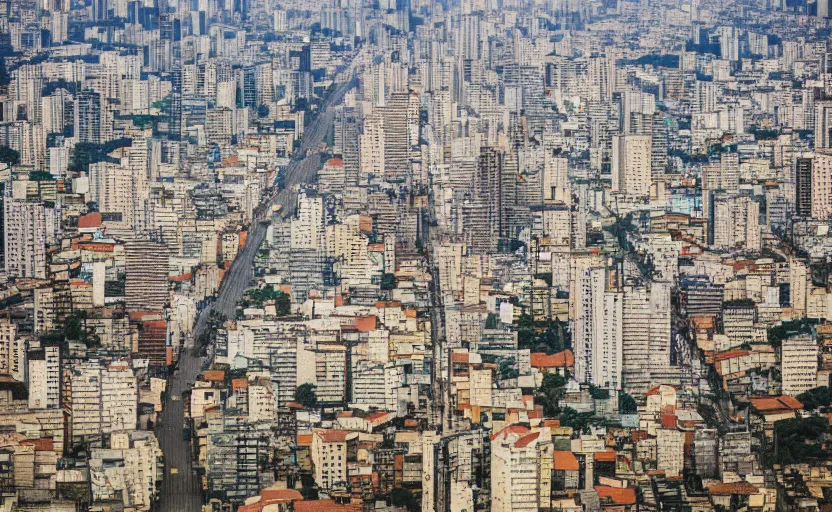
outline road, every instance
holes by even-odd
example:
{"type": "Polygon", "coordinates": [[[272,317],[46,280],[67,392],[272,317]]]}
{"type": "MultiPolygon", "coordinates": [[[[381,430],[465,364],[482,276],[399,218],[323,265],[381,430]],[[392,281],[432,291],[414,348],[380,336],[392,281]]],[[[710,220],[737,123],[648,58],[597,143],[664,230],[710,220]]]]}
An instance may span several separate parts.
{"type": "MultiPolygon", "coordinates": [[[[320,165],[322,155],[315,150],[332,128],[335,113],[334,107],[342,102],[346,93],[354,84],[353,75],[357,59],[354,59],[349,68],[342,73],[345,78],[344,82],[337,82],[325,99],[319,111],[305,128],[300,148],[285,171],[285,188],[266,200],[260,209],[257,220],[253,223],[243,248],[238,254],[223,279],[216,300],[202,311],[195,324],[193,338],[199,341],[211,326],[211,314],[215,312],[228,318],[233,318],[237,304],[247,287],[252,275],[254,257],[265,237],[268,225],[266,216],[270,215],[273,205],[280,204],[289,214],[294,212],[298,185],[312,182],[320,165]]],[[[183,392],[191,388],[200,372],[204,360],[198,347],[187,347],[181,352],[178,369],[169,381],[161,422],[155,430],[165,457],[165,475],[157,508],[159,512],[196,512],[201,510],[202,498],[200,478],[191,465],[190,443],[183,441],[184,404],[180,397],[183,392]],[[176,474],[171,474],[172,467],[177,470],[176,474]]]]}

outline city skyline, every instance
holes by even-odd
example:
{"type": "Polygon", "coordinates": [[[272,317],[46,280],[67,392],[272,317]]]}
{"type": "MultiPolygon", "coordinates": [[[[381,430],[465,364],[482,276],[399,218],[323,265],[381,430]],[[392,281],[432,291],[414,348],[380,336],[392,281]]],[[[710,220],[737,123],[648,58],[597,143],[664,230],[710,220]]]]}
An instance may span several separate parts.
{"type": "Polygon", "coordinates": [[[552,512],[820,512],[832,509],[832,30],[828,2],[648,0],[7,0],[0,10],[0,510],[35,512],[552,512]]]}

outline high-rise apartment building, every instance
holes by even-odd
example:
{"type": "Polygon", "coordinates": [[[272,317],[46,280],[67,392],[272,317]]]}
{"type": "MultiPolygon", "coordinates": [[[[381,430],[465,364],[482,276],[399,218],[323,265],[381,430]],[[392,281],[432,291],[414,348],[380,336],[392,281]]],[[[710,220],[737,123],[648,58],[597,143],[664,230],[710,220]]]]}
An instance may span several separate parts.
{"type": "Polygon", "coordinates": [[[798,217],[810,217],[812,214],[812,189],[813,159],[808,157],[800,157],[795,159],[795,212],[798,217]]]}
{"type": "Polygon", "coordinates": [[[570,317],[573,327],[573,343],[575,359],[575,377],[580,382],[587,382],[606,389],[617,390],[621,385],[622,363],[622,308],[623,298],[622,293],[608,289],[606,269],[602,266],[589,266],[575,265],[573,273],[575,295],[570,294],[570,302],[574,305],[575,317],[570,317]]]}
{"type": "MultiPolygon", "coordinates": [[[[832,214],[832,151],[826,150],[816,150],[812,164],[811,175],[811,187],[812,217],[818,219],[828,219],[832,214]]],[[[832,105],[830,105],[830,112],[832,112],[832,105]]]]}
{"type": "Polygon", "coordinates": [[[651,146],[653,142],[650,135],[615,135],[612,141],[612,159],[611,163],[612,177],[612,191],[634,196],[649,196],[652,182],[651,146]]]}
{"type": "Polygon", "coordinates": [[[4,236],[5,270],[10,277],[43,279],[47,278],[46,257],[47,225],[47,207],[41,203],[31,203],[24,199],[14,199],[7,196],[4,201],[4,236]]]}
{"type": "Polygon", "coordinates": [[[21,383],[26,381],[26,339],[18,333],[17,324],[7,320],[0,320],[0,375],[6,375],[21,383]]]}
{"type": "Polygon", "coordinates": [[[102,142],[102,101],[100,93],[91,90],[80,91],[76,97],[75,110],[74,135],[78,142],[89,143],[98,143],[102,142]]]}
{"type": "Polygon", "coordinates": [[[759,203],[748,197],[742,196],[731,196],[719,195],[714,199],[712,224],[713,228],[713,234],[712,247],[723,250],[734,250],[757,251],[761,248],[761,232],[759,222],[759,203]]]}
{"type": "Polygon", "coordinates": [[[147,240],[134,240],[125,244],[126,263],[125,272],[125,303],[128,311],[162,311],[169,301],[169,250],[167,245],[147,240]]]}
{"type": "Polygon", "coordinates": [[[813,336],[793,336],[782,341],[781,350],[782,394],[796,396],[817,386],[818,360],[818,345],[813,336]]]}

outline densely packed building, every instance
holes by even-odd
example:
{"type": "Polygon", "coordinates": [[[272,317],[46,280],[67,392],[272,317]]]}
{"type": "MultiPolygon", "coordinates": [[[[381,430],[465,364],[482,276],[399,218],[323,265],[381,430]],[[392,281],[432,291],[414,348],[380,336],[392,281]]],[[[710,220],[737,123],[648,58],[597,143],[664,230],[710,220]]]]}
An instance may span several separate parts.
{"type": "Polygon", "coordinates": [[[828,0],[809,2],[618,0],[378,0],[5,0],[0,6],[0,511],[474,512],[821,511],[832,508],[832,42],[828,0]]]}

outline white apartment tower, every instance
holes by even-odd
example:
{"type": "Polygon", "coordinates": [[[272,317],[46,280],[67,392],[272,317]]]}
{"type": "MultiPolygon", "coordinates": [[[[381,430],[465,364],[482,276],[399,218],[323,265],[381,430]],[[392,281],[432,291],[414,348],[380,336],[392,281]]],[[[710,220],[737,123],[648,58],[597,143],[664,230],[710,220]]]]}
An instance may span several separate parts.
{"type": "Polygon", "coordinates": [[[634,196],[649,196],[652,181],[651,174],[651,160],[652,140],[650,135],[615,135],[612,141],[612,191],[634,196]]]}
{"type": "Polygon", "coordinates": [[[832,214],[832,151],[816,151],[812,167],[811,186],[811,207],[812,217],[818,219],[828,219],[832,214]]]}
{"type": "Polygon", "coordinates": [[[4,375],[11,376],[16,382],[25,382],[26,376],[26,339],[18,335],[16,324],[7,320],[2,320],[0,323],[0,375],[4,375]]]}
{"type": "Polygon", "coordinates": [[[812,336],[796,336],[783,340],[781,347],[782,393],[791,396],[796,396],[817,386],[818,356],[818,344],[812,336]]]}
{"type": "Polygon", "coordinates": [[[569,295],[576,315],[570,318],[573,323],[573,329],[576,379],[580,382],[587,382],[608,389],[619,389],[621,385],[622,361],[622,293],[615,291],[608,291],[606,269],[602,266],[583,268],[579,267],[574,269],[574,294],[569,295]]]}
{"type": "Polygon", "coordinates": [[[5,221],[4,230],[5,270],[9,277],[46,279],[46,252],[47,230],[46,207],[41,203],[31,203],[23,199],[13,199],[7,197],[4,203],[4,217],[5,221]]]}
{"type": "Polygon", "coordinates": [[[759,203],[748,197],[742,196],[723,196],[714,200],[713,211],[713,235],[712,246],[717,249],[726,250],[733,250],[742,249],[750,252],[759,251],[761,247],[761,232],[759,222],[759,203]]]}

